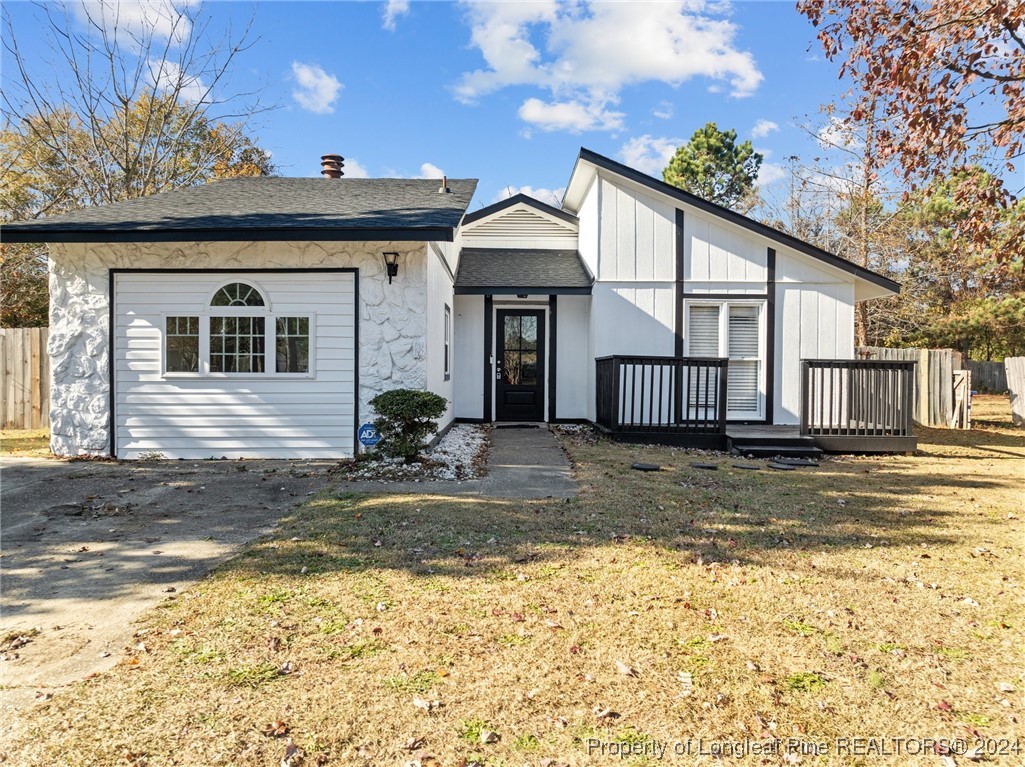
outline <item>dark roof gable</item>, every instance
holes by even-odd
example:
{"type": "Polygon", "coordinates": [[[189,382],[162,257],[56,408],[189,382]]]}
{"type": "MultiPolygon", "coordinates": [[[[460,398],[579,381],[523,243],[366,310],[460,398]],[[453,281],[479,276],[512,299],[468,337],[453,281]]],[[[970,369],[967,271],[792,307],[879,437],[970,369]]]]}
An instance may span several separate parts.
{"type": "Polygon", "coordinates": [[[803,254],[807,255],[894,292],[899,292],[900,284],[886,277],[760,222],[680,189],[590,150],[581,147],[577,161],[583,160],[661,193],[668,195],[703,211],[729,221],[757,234],[764,236],[803,254]]]}
{"type": "Polygon", "coordinates": [[[551,206],[525,194],[520,193],[465,215],[462,222],[464,226],[515,206],[521,203],[547,214],[571,223],[577,223],[577,217],[559,208],[551,206]]]}
{"type": "Polygon", "coordinates": [[[206,240],[229,241],[254,240],[451,240],[476,188],[476,179],[448,179],[450,194],[440,193],[437,179],[344,179],[260,177],[225,180],[35,220],[13,223],[3,227],[3,240],[10,242],[133,242],[206,240]]]}

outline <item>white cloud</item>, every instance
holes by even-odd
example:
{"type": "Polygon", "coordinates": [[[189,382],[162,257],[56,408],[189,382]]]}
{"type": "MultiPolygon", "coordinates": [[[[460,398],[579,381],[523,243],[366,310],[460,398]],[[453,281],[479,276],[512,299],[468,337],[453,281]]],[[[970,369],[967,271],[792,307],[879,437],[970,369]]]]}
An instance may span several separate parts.
{"type": "Polygon", "coordinates": [[[421,165],[419,178],[430,179],[441,179],[445,175],[444,171],[437,166],[429,162],[426,162],[421,165]]]}
{"type": "Polygon", "coordinates": [[[651,110],[651,114],[655,117],[661,119],[669,119],[673,117],[674,113],[674,105],[669,100],[663,100],[651,110]]]}
{"type": "Polygon", "coordinates": [[[655,137],[645,135],[631,139],[624,144],[619,153],[625,164],[650,175],[661,178],[661,173],[672,158],[679,146],[683,143],[682,139],[655,137]]]}
{"type": "MultiPolygon", "coordinates": [[[[676,86],[699,76],[726,83],[735,97],[750,96],[764,79],[751,53],[735,47],[737,27],[724,16],[729,6],[704,0],[677,0],[657,3],[579,2],[563,3],[547,0],[531,3],[465,3],[471,29],[471,42],[485,58],[486,67],[465,73],[453,90],[457,99],[467,104],[509,86],[535,86],[549,91],[556,104],[596,105],[618,102],[618,93],[626,86],[655,80],[676,86]]],[[[589,129],[616,130],[620,120],[596,120],[589,129]]],[[[580,130],[581,119],[559,119],[550,124],[565,123],[567,130],[580,130]]],[[[544,102],[535,98],[528,113],[544,102]]]]}
{"type": "Polygon", "coordinates": [[[383,18],[383,28],[393,32],[396,28],[396,19],[400,16],[408,14],[410,8],[408,0],[387,0],[384,11],[383,18]]]}
{"type": "Polygon", "coordinates": [[[766,136],[775,131],[779,131],[779,125],[775,122],[764,119],[758,119],[751,132],[751,138],[761,138],[766,136]]]}
{"type": "Polygon", "coordinates": [[[518,187],[510,186],[503,188],[495,197],[492,202],[497,202],[521,194],[531,197],[541,202],[560,209],[562,198],[565,192],[565,187],[552,190],[547,188],[534,188],[531,186],[527,185],[518,187]]]}
{"type": "Polygon", "coordinates": [[[624,113],[611,111],[606,108],[606,103],[599,101],[584,104],[576,100],[546,103],[537,98],[528,98],[519,108],[518,115],[524,121],[544,131],[564,130],[574,133],[591,130],[616,130],[622,128],[624,113]]]}
{"type": "Polygon", "coordinates": [[[190,8],[199,5],[198,0],[107,0],[103,3],[92,0],[76,0],[68,4],[75,18],[92,32],[102,32],[112,39],[115,35],[120,43],[134,49],[138,47],[134,40],[143,40],[152,35],[157,40],[171,40],[179,46],[189,39],[192,29],[192,23],[188,12],[190,8]]]}
{"type": "Polygon", "coordinates": [[[345,158],[343,168],[344,177],[360,179],[365,178],[369,178],[369,174],[366,168],[354,158],[345,158]]]}
{"type": "Polygon", "coordinates": [[[293,97],[300,107],[316,114],[330,114],[334,112],[334,104],[343,86],[334,75],[329,74],[320,66],[313,64],[305,64],[294,60],[291,66],[293,76],[298,86],[292,93],[293,97]]]}
{"type": "Polygon", "coordinates": [[[207,96],[207,87],[198,76],[194,76],[183,73],[179,64],[173,61],[166,60],[156,61],[151,60],[146,62],[149,70],[150,79],[156,91],[163,94],[167,94],[177,90],[182,100],[194,103],[201,103],[207,96]]]}
{"type": "Polygon", "coordinates": [[[760,167],[756,183],[760,187],[765,187],[783,179],[787,174],[786,168],[782,165],[774,163],[763,163],[760,167]]]}

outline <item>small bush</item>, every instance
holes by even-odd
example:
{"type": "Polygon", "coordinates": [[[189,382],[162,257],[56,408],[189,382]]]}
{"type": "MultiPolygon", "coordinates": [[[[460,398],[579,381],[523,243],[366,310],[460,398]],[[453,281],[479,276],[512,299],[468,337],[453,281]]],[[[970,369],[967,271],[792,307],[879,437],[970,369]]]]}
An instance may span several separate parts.
{"type": "Polygon", "coordinates": [[[424,448],[428,437],[438,431],[434,420],[443,414],[447,406],[447,399],[430,392],[405,389],[396,389],[377,395],[370,402],[379,415],[375,424],[381,436],[380,450],[388,457],[403,458],[406,463],[414,463],[424,448]]]}

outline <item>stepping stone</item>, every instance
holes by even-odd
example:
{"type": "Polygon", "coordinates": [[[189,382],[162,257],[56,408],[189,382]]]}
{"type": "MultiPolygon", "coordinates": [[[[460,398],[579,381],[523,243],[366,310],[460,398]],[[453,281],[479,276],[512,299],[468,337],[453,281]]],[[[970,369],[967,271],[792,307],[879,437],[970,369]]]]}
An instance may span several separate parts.
{"type": "Polygon", "coordinates": [[[793,457],[782,457],[775,459],[775,462],[782,464],[798,467],[799,466],[811,466],[815,467],[820,466],[818,462],[810,459],[793,457]]]}
{"type": "Polygon", "coordinates": [[[770,461],[767,466],[772,469],[784,471],[791,471],[796,470],[796,466],[786,464],[774,461],[770,461]]]}
{"type": "Polygon", "coordinates": [[[693,468],[708,470],[718,470],[718,465],[716,464],[696,462],[689,465],[693,468]]]}
{"type": "Polygon", "coordinates": [[[741,469],[746,470],[760,470],[761,466],[760,465],[746,464],[734,463],[736,464],[732,464],[733,468],[741,469]]]}
{"type": "Polygon", "coordinates": [[[647,472],[654,472],[662,470],[660,465],[643,463],[634,463],[631,468],[638,471],[647,472]]]}

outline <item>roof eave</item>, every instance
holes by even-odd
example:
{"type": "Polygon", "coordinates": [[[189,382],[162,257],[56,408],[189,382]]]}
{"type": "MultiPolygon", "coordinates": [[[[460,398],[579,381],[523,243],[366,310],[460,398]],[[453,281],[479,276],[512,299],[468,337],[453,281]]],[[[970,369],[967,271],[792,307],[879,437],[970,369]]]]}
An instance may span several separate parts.
{"type": "Polygon", "coordinates": [[[595,173],[600,169],[613,173],[686,204],[717,216],[805,255],[809,256],[878,286],[894,294],[900,291],[899,283],[879,274],[736,212],[671,186],[648,175],[582,147],[574,166],[563,202],[571,210],[576,210],[581,202],[570,195],[577,194],[576,187],[582,185],[581,197],[587,186],[578,174],[582,165],[588,167],[595,173]]]}
{"type": "Polygon", "coordinates": [[[453,292],[458,295],[519,295],[523,294],[562,295],[592,295],[592,286],[581,287],[577,286],[572,287],[560,286],[460,286],[456,285],[453,292]]]}
{"type": "Polygon", "coordinates": [[[286,227],[262,229],[250,228],[130,230],[117,230],[45,229],[38,227],[14,228],[4,227],[0,232],[4,242],[13,243],[150,243],[173,242],[235,242],[260,241],[454,241],[455,227],[363,228],[344,227],[334,228],[290,228],[286,227]]]}

